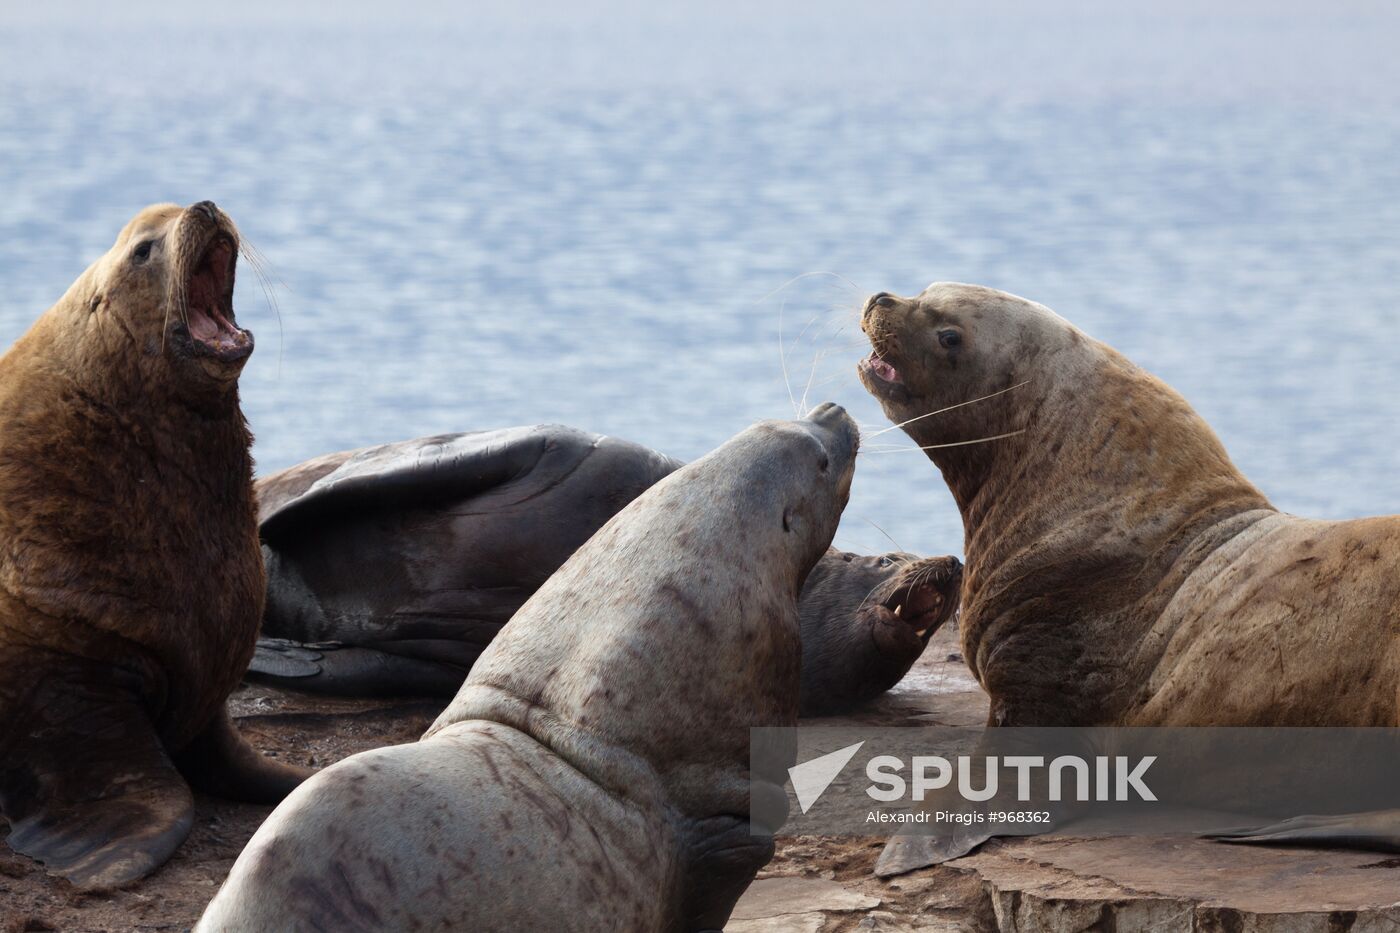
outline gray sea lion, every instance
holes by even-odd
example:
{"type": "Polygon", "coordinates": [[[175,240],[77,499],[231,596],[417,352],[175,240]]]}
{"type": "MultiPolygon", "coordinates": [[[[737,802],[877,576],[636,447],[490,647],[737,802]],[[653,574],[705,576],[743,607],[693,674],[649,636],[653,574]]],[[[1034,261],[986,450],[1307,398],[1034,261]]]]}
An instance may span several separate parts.
{"type": "MultiPolygon", "coordinates": [[[[268,597],[259,647],[249,675],[295,689],[344,695],[454,695],[480,652],[533,592],[618,510],[684,464],[643,446],[555,424],[429,437],[322,456],[258,480],[261,533],[268,574],[268,597]]],[[[842,712],[893,687],[919,657],[928,638],[956,608],[961,566],[952,556],[921,560],[899,553],[863,557],[831,549],[811,575],[801,598],[804,716],[842,712]]]]}
{"type": "MultiPolygon", "coordinates": [[[[941,471],[963,516],[967,565],[959,629],[967,664],[991,697],[991,725],[1236,726],[1400,726],[1400,517],[1323,522],[1282,514],[1238,471],[1212,430],[1172,388],[1038,304],[987,288],[938,282],[909,300],[880,292],[866,303],[861,324],[875,351],[859,366],[863,383],[941,471]]],[[[1400,818],[1379,831],[1374,818],[1328,836],[1309,825],[1306,839],[1394,844],[1400,818]]],[[[931,861],[926,837],[903,839],[881,858],[883,873],[909,869],[931,861]]],[[[1289,829],[1263,832],[1278,841],[1289,829]]]]}
{"type": "Polygon", "coordinates": [[[206,200],[183,210],[171,204],[147,208],[127,225],[113,246],[0,359],[0,810],[10,825],[9,845],[82,888],[110,888],[139,878],[163,863],[188,834],[194,811],[189,783],[216,794],[276,802],[308,773],[266,760],[242,742],[223,706],[253,652],[265,587],[257,541],[249,434],[238,403],[237,378],[253,347],[252,335],[237,326],[231,303],[239,235],[230,219],[206,200]]]}
{"type": "Polygon", "coordinates": [[[750,827],[750,793],[781,795],[785,772],[750,774],[750,726],[796,723],[800,653],[796,602],[803,580],[831,541],[848,494],[859,434],[843,410],[827,403],[800,422],[763,422],[658,483],[616,515],[542,586],[483,653],[457,697],[418,743],[360,753],[320,773],[287,799],[255,834],[200,922],[198,930],[410,929],[671,931],[719,929],[755,873],[772,855],[772,839],[750,827]]]}

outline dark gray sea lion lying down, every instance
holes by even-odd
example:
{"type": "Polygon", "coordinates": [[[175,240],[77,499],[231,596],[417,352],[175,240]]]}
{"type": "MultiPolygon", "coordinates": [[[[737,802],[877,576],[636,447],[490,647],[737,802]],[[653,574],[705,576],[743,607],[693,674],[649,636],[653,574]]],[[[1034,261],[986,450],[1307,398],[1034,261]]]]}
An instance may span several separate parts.
{"type": "MultiPolygon", "coordinates": [[[[614,514],[683,463],[642,446],[561,426],[545,425],[430,437],[322,456],[261,479],[257,483],[268,592],[262,639],[250,671],[253,677],[300,689],[344,695],[455,694],[476,658],[527,599],[614,514]]],[[[929,637],[956,609],[962,567],[955,557],[918,558],[903,553],[863,556],[829,550],[806,580],[800,603],[803,653],[802,714],[836,713],[878,695],[898,682],[920,655],[929,637]]]]}

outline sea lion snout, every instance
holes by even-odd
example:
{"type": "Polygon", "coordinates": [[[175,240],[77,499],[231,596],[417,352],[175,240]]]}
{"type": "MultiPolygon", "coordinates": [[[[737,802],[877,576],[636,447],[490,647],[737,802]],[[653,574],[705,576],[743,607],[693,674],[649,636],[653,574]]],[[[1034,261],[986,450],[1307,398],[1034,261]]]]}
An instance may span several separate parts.
{"type": "Polygon", "coordinates": [[[845,409],[833,402],[824,402],[811,410],[803,421],[820,429],[813,433],[829,459],[829,466],[844,472],[852,467],[859,444],[859,428],[845,409]]]}
{"type": "Polygon", "coordinates": [[[829,715],[874,698],[899,682],[922,654],[933,634],[957,612],[961,587],[962,563],[953,555],[925,558],[902,552],[866,556],[830,551],[805,584],[801,601],[803,669],[801,706],[803,715],[829,715]]]}
{"type": "Polygon", "coordinates": [[[878,591],[872,608],[875,615],[877,638],[881,624],[898,631],[902,637],[906,631],[919,639],[921,651],[935,632],[953,615],[958,605],[963,571],[962,563],[956,557],[949,555],[910,562],[901,573],[878,591]]]}
{"type": "Polygon", "coordinates": [[[864,304],[862,312],[862,326],[864,329],[867,319],[877,309],[893,308],[900,299],[891,293],[882,291],[870,296],[864,304]]]}
{"type": "Polygon", "coordinates": [[[900,350],[900,337],[898,332],[903,325],[898,305],[905,300],[886,292],[878,292],[866,300],[861,317],[861,329],[871,343],[872,351],[858,366],[859,376],[868,389],[883,401],[908,402],[909,390],[905,383],[905,367],[900,350]]]}

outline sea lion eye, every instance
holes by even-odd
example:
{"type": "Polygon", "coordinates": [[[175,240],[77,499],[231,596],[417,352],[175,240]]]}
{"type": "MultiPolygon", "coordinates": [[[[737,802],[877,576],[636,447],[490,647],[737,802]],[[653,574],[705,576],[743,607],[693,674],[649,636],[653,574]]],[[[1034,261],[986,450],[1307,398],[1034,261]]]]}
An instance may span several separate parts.
{"type": "Polygon", "coordinates": [[[888,556],[882,556],[879,562],[879,566],[883,568],[892,566],[894,562],[893,559],[888,556]]]}
{"type": "Polygon", "coordinates": [[[960,333],[954,330],[943,330],[938,335],[939,345],[946,349],[955,349],[961,346],[962,341],[962,337],[960,333]]]}
{"type": "Polygon", "coordinates": [[[132,256],[134,262],[138,264],[144,263],[149,257],[155,240],[145,240],[138,245],[133,252],[132,256]]]}

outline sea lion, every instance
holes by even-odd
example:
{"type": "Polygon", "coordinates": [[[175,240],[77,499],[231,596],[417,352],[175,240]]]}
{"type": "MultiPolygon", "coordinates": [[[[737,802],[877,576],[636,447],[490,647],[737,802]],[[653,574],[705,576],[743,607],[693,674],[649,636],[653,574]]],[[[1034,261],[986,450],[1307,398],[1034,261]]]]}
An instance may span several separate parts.
{"type": "MultiPolygon", "coordinates": [[[[260,532],[269,579],[262,634],[249,677],[296,689],[344,695],[455,695],[475,659],[510,617],[566,559],[623,506],[684,464],[639,444],[556,425],[538,425],[422,438],[319,457],[258,480],[260,532]]],[[[801,599],[804,716],[842,712],[891,688],[918,659],[929,637],[956,608],[961,564],[951,556],[922,561],[903,553],[861,556],[831,549],[809,577],[801,599]]]]}
{"type": "Polygon", "coordinates": [[[611,930],[664,931],[720,929],[743,890],[774,851],[770,836],[752,831],[750,792],[782,798],[785,772],[750,774],[750,727],[796,724],[800,654],[796,601],[803,579],[830,543],[848,494],[859,433],[846,412],[828,402],[800,422],[762,422],[658,483],[617,514],[542,586],[483,653],[457,696],[419,742],[358,754],[323,771],[290,796],[257,831],[196,928],[205,931],[341,929],[611,930]]]}
{"type": "MultiPolygon", "coordinates": [[[[1039,304],[988,288],[938,282],[913,299],[880,293],[866,301],[861,320],[874,352],[858,366],[863,384],[941,471],[964,519],[966,563],[959,630],[967,663],[989,695],[992,726],[1397,726],[1400,713],[1400,516],[1324,522],[1282,514],[1236,469],[1216,435],[1175,390],[1039,304]]],[[[929,843],[911,838],[898,859],[887,848],[882,868],[917,868],[929,843]]],[[[1374,820],[1356,831],[1376,837],[1374,820]]]]}
{"type": "Polygon", "coordinates": [[[110,888],[140,878],[164,862],[189,832],[194,811],[189,783],[214,793],[267,803],[281,799],[306,773],[266,760],[241,741],[224,708],[253,651],[264,591],[252,488],[251,438],[238,404],[237,379],[253,347],[252,335],[235,324],[232,297],[239,238],[233,222],[206,200],[185,209],[164,204],[143,210],[125,227],[111,248],[0,359],[0,811],[10,823],[9,845],[84,889],[110,888]]]}
{"type": "Polygon", "coordinates": [[[845,713],[895,687],[917,660],[935,632],[957,611],[963,566],[955,556],[921,558],[901,552],[866,557],[831,549],[819,561],[808,576],[799,599],[802,646],[800,711],[803,718],[845,713]]]}

